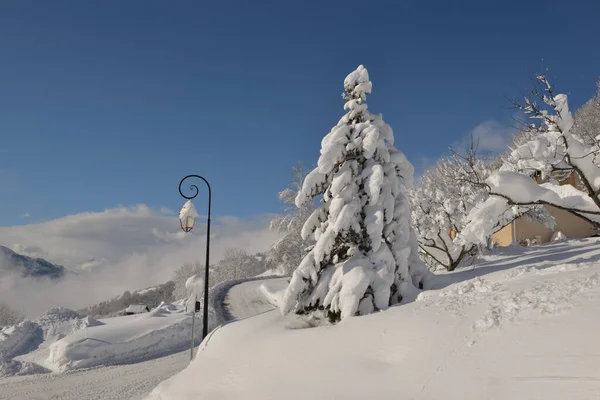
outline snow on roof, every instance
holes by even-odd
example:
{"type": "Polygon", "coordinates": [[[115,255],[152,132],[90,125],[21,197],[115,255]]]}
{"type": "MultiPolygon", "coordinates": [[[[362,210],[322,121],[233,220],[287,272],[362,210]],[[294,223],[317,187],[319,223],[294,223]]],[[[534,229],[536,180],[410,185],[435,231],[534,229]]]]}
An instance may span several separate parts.
{"type": "Polygon", "coordinates": [[[138,313],[146,311],[148,307],[147,305],[142,305],[138,304],[136,305],[130,305],[124,310],[127,312],[138,313]]]}

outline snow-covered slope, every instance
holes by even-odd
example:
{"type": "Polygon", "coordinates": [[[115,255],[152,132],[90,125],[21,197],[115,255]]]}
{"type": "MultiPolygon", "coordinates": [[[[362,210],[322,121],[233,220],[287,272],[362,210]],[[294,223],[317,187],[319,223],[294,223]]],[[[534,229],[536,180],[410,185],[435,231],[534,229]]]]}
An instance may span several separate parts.
{"type": "Polygon", "coordinates": [[[0,245],[0,272],[16,272],[24,277],[45,277],[54,279],[62,277],[65,272],[65,268],[62,266],[53,264],[41,258],[33,258],[23,255],[17,253],[5,246],[0,245]]]}
{"type": "Polygon", "coordinates": [[[585,239],[532,247],[500,249],[476,267],[436,276],[436,290],[423,292],[412,302],[376,314],[348,319],[337,325],[303,329],[307,324],[295,318],[284,318],[276,310],[231,323],[216,330],[206,339],[191,366],[158,386],[150,397],[154,399],[320,399],[354,399],[389,398],[416,399],[600,399],[600,342],[596,339],[600,326],[600,239],[585,239]]]}

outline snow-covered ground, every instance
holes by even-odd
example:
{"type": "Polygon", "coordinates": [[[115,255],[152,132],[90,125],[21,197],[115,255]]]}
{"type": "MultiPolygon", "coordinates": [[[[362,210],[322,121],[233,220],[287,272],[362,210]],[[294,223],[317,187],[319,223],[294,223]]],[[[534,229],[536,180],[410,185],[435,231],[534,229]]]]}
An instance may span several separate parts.
{"type": "MultiPolygon", "coordinates": [[[[600,326],[600,239],[583,239],[532,247],[499,249],[475,267],[437,276],[434,290],[424,292],[407,303],[384,312],[348,319],[337,325],[303,329],[307,324],[297,318],[283,317],[275,310],[228,324],[212,332],[189,367],[159,385],[151,395],[151,399],[322,399],[400,398],[405,399],[600,399],[600,342],[596,339],[600,326]]],[[[258,291],[250,287],[239,287],[228,294],[232,298],[238,293],[245,299],[237,309],[247,310],[248,296],[258,291]]],[[[270,292],[270,298],[277,298],[277,293],[270,292]]]]}

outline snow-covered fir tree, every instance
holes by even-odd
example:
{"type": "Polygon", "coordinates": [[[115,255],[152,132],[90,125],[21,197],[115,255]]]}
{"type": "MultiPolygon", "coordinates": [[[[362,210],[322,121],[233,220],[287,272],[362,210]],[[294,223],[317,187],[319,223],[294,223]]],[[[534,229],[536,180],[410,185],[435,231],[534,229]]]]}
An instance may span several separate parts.
{"type": "Polygon", "coordinates": [[[414,169],[403,154],[394,147],[394,137],[391,127],[384,122],[381,116],[369,113],[365,100],[372,87],[367,70],[361,65],[344,80],[344,109],[348,111],[323,139],[317,167],[308,174],[295,200],[298,207],[317,196],[323,195],[321,203],[304,224],[302,236],[314,235],[316,243],[294,272],[283,299],[282,313],[289,313],[325,315],[332,323],[353,315],[362,315],[387,308],[423,287],[429,272],[419,259],[416,236],[411,226],[409,203],[404,193],[406,185],[411,185],[414,169]]]}

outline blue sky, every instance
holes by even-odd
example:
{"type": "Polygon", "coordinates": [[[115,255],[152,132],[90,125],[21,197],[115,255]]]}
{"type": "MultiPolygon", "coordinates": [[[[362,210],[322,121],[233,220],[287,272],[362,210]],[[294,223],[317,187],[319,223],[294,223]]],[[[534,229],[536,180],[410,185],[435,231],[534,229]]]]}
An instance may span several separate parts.
{"type": "Polygon", "coordinates": [[[6,226],[53,219],[63,215],[142,203],[155,207],[179,208],[182,203],[176,188],[184,174],[203,174],[213,185],[215,215],[232,215],[245,218],[281,210],[276,194],[287,185],[290,169],[299,159],[310,165],[316,163],[321,139],[343,114],[341,97],[343,78],[361,63],[368,68],[374,88],[368,103],[372,112],[381,112],[395,131],[397,145],[420,170],[483,123],[490,135],[506,133],[511,115],[506,98],[525,94],[531,74],[540,70],[543,59],[559,91],[567,92],[575,109],[593,95],[600,72],[600,54],[597,50],[599,3],[590,1],[554,2],[453,2],[397,1],[380,2],[196,1],[8,1],[0,5],[0,225],[6,226]]]}

